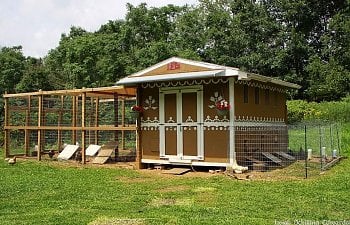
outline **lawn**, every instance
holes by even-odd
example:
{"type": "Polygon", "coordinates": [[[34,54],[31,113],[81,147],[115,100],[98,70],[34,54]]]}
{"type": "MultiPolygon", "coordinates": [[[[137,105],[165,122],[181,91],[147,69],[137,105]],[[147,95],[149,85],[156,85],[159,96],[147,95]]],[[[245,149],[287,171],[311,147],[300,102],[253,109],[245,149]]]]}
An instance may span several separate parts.
{"type": "Polygon", "coordinates": [[[202,174],[191,173],[179,177],[161,174],[156,171],[139,171],[124,169],[90,166],[81,166],[75,163],[48,161],[21,160],[13,166],[7,164],[0,155],[0,200],[0,224],[89,224],[93,225],[110,224],[242,224],[296,224],[300,222],[345,221],[350,222],[350,160],[345,160],[321,176],[315,176],[307,180],[301,178],[292,180],[282,179],[239,181],[222,174],[202,174]]]}

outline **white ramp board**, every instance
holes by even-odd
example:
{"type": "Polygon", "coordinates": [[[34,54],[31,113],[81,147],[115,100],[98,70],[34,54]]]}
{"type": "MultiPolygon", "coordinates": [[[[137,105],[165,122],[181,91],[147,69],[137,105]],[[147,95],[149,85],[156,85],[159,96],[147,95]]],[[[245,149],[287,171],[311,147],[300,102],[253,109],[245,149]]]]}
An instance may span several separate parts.
{"type": "Polygon", "coordinates": [[[100,151],[101,147],[102,146],[98,145],[90,144],[86,150],[86,156],[95,156],[97,153],[98,152],[100,151]]]}
{"type": "Polygon", "coordinates": [[[62,160],[69,160],[73,155],[79,148],[79,146],[77,145],[67,145],[63,150],[58,156],[57,159],[62,160]]]}

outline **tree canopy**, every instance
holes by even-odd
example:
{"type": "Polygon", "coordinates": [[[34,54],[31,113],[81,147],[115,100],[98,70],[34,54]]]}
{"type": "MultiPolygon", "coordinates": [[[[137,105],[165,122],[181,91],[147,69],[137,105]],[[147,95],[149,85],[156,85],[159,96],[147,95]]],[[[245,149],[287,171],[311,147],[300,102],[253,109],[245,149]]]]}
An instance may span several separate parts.
{"type": "Polygon", "coordinates": [[[73,26],[68,34],[62,34],[58,47],[52,50],[42,60],[31,57],[24,57],[20,46],[14,47],[3,47],[0,51],[0,92],[19,92],[71,88],[92,87],[113,85],[118,79],[172,56],[177,56],[241,68],[247,71],[275,77],[302,85],[302,89],[289,97],[317,101],[337,100],[350,94],[350,0],[204,0],[200,0],[197,6],[180,6],[169,5],[162,7],[149,7],[144,3],[137,6],[127,4],[127,14],[124,20],[112,20],[103,25],[96,32],[89,32],[80,27],[73,26]]]}

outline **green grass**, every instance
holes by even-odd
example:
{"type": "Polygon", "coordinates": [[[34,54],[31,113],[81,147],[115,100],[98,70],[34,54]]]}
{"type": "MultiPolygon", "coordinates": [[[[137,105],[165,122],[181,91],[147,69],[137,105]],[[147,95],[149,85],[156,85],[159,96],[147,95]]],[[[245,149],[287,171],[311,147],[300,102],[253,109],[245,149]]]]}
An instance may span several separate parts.
{"type": "Polygon", "coordinates": [[[77,166],[63,162],[41,161],[20,161],[14,166],[8,165],[1,156],[0,161],[0,224],[150,224],[273,224],[277,221],[311,220],[315,221],[330,220],[335,221],[350,220],[350,172],[350,160],[345,160],[322,176],[315,176],[308,180],[301,179],[292,181],[275,179],[274,181],[238,181],[223,175],[194,177],[186,175],[179,177],[174,177],[123,169],[85,166],[77,166]]]}

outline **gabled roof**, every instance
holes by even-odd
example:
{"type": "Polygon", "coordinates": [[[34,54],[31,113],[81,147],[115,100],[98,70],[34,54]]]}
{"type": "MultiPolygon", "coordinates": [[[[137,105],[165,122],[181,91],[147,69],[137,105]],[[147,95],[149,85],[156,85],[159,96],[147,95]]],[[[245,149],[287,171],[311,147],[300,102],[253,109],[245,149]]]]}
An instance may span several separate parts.
{"type": "Polygon", "coordinates": [[[142,83],[151,82],[171,81],[191,79],[200,79],[218,77],[232,77],[234,76],[238,78],[238,80],[257,80],[263,82],[268,82],[276,84],[282,86],[292,88],[300,88],[300,86],[292,83],[287,82],[273,78],[255,74],[245,72],[237,68],[224,66],[210,63],[185,59],[176,57],[172,57],[145,69],[121,79],[115,85],[120,85],[131,86],[142,83]]]}

